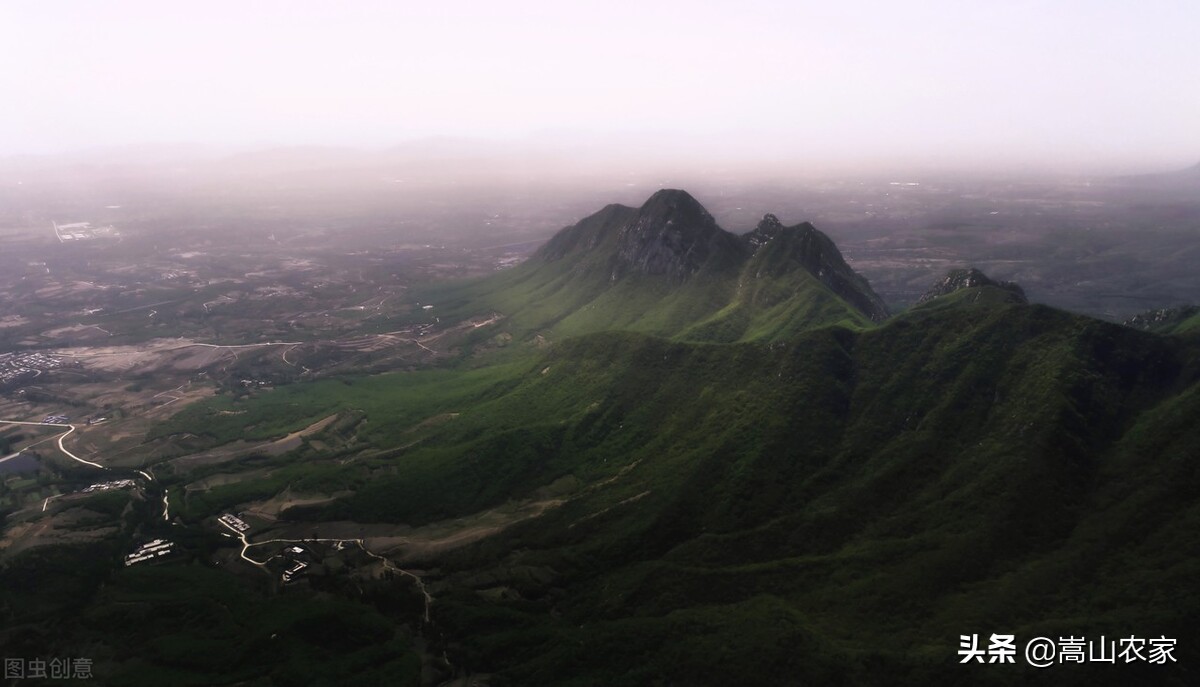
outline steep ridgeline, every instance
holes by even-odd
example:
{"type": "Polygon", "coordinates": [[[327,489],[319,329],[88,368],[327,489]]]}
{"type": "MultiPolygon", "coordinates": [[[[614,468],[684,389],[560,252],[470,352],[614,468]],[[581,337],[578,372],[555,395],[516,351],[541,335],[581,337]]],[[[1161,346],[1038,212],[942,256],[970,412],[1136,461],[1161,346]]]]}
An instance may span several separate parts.
{"type": "Polygon", "coordinates": [[[981,289],[970,294],[974,298],[987,298],[998,302],[1029,303],[1023,290],[1017,283],[992,280],[980,270],[973,268],[952,270],[919,298],[916,305],[921,305],[942,297],[967,289],[976,288],[981,289]]]}
{"type": "Polygon", "coordinates": [[[768,214],[754,231],[740,236],[723,230],[693,196],[681,190],[663,190],[654,194],[640,209],[613,204],[559,232],[528,261],[514,269],[466,286],[455,286],[431,297],[452,311],[494,309],[506,314],[509,330],[520,337],[545,332],[561,336],[616,329],[644,332],[683,340],[722,342],[783,338],[801,331],[837,324],[859,329],[889,316],[883,302],[847,264],[832,241],[808,223],[788,227],[768,214]]]}
{"type": "Polygon", "coordinates": [[[753,232],[745,236],[752,252],[750,265],[756,280],[765,276],[781,276],[800,267],[813,275],[825,286],[875,322],[880,322],[888,317],[887,308],[865,279],[852,270],[845,262],[835,244],[824,234],[807,222],[786,228],[775,215],[767,213],[753,232]]]}

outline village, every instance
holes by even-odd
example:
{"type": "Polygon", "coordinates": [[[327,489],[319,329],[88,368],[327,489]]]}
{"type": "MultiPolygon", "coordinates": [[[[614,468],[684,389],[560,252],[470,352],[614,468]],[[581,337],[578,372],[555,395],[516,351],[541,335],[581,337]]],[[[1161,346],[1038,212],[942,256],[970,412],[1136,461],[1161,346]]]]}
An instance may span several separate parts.
{"type": "Polygon", "coordinates": [[[64,361],[60,358],[49,354],[38,352],[8,352],[0,354],[0,387],[15,385],[34,379],[49,371],[63,367],[64,361]]]}

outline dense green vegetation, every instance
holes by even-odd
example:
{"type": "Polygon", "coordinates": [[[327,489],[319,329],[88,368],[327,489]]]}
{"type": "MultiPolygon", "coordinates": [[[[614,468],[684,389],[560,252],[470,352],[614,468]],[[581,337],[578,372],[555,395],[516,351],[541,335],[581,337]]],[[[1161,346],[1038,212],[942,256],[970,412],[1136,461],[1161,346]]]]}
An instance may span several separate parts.
{"type": "MultiPolygon", "coordinates": [[[[26,626],[5,645],[9,655],[80,655],[82,646],[93,663],[93,674],[106,685],[164,685],[266,684],[283,685],[418,685],[422,661],[412,649],[412,636],[402,621],[370,605],[337,595],[288,594],[272,597],[234,576],[199,565],[137,566],[112,574],[82,564],[88,551],[69,546],[57,559],[49,548],[40,550],[36,571],[77,570],[74,583],[54,577],[41,580],[38,596],[68,594],[73,601],[85,574],[109,580],[101,591],[94,592],[85,608],[58,608],[60,620],[26,626]]],[[[35,563],[18,559],[12,568],[33,571],[35,563]]],[[[12,581],[18,573],[10,571],[4,581],[12,581]]]]}
{"type": "Polygon", "coordinates": [[[613,204],[560,233],[531,259],[514,269],[479,281],[433,287],[423,292],[422,301],[436,303],[441,316],[463,318],[491,308],[506,315],[503,327],[520,341],[540,333],[555,339],[606,330],[638,331],[689,341],[725,342],[782,339],[814,327],[834,325],[857,329],[867,326],[886,309],[864,280],[850,270],[831,241],[808,224],[785,228],[772,217],[748,236],[737,237],[721,230],[692,198],[679,190],[658,192],[640,210],[613,204]]]}
{"type": "MultiPolygon", "coordinates": [[[[422,643],[496,685],[969,684],[1188,684],[1200,644],[1200,558],[1200,340],[1180,329],[1141,331],[1026,303],[1020,289],[962,272],[919,306],[876,326],[869,285],[848,271],[823,234],[766,220],[749,238],[723,233],[695,202],[673,193],[653,197],[642,210],[611,206],[562,233],[525,265],[482,281],[440,287],[424,294],[447,321],[501,311],[503,331],[483,327],[447,368],[309,381],[262,392],[223,395],[190,406],[149,433],[166,459],[155,472],[185,526],[282,495],[317,496],[280,512],[280,525],[299,532],[329,521],[423,525],[536,502],[538,513],[463,546],[405,550],[437,599],[420,643],[409,634],[422,603],[405,581],[324,578],[301,589],[254,585],[201,564],[222,541],[188,540],[186,558],[111,573],[116,549],[89,549],[90,568],[64,573],[79,550],[45,548],[14,557],[0,575],[10,622],[66,635],[59,646],[95,646],[115,684],[412,684],[420,678],[422,643]],[[956,654],[960,634],[1016,634],[1019,647],[1033,637],[1172,637],[1179,641],[1169,665],[962,666],[956,654]],[[22,606],[20,592],[51,570],[57,607],[22,606]],[[321,428],[279,449],[276,440],[327,419],[321,428]]],[[[136,498],[100,495],[79,509],[110,520],[144,507],[136,498]]]]}
{"type": "MultiPolygon", "coordinates": [[[[655,442],[628,456],[638,465],[623,479],[459,556],[461,582],[519,586],[526,598],[502,604],[463,594],[441,609],[462,635],[476,638],[474,661],[504,666],[513,683],[770,683],[781,669],[823,684],[833,674],[846,683],[1043,680],[1047,684],[1080,683],[1128,684],[1130,672],[1106,667],[1040,674],[961,672],[953,657],[958,634],[980,630],[1036,635],[1178,636],[1180,665],[1187,666],[1200,601],[1190,581],[1200,570],[1192,556],[1200,509],[1193,457],[1200,446],[1196,351],[1163,340],[1039,307],[985,305],[913,314],[867,335],[820,333],[772,350],[706,349],[655,342],[592,337],[607,361],[633,361],[613,378],[648,414],[623,418],[627,427],[655,419],[655,442]],[[553,569],[554,582],[533,586],[513,572],[530,565],[553,569]],[[714,635],[729,661],[708,659],[702,637],[714,635]],[[695,397],[686,403],[674,375],[695,382],[695,397]],[[704,395],[705,381],[721,385],[723,393],[704,395]],[[739,364],[740,354],[757,358],[758,365],[739,364]],[[542,615],[551,606],[562,616],[556,621],[542,615]]],[[[1139,666],[1137,680],[1177,682],[1185,668],[1139,666]]]]}
{"type": "MultiPolygon", "coordinates": [[[[295,386],[235,402],[220,399],[187,411],[210,431],[239,435],[238,423],[285,432],[347,405],[352,397],[374,456],[338,469],[368,478],[335,503],[289,510],[291,519],[423,522],[473,513],[511,499],[539,498],[540,489],[566,476],[581,486],[547,514],[437,560],[446,578],[436,608],[439,623],[463,643],[461,661],[508,684],[770,683],[781,670],[812,681],[883,684],[940,680],[1123,683],[1129,671],[1067,668],[1042,674],[955,671],[958,633],[1178,636],[1180,666],[1195,654],[1192,619],[1200,607],[1192,582],[1200,567],[1190,554],[1200,520],[1200,487],[1192,458],[1200,447],[1200,356],[1192,339],[1162,337],[1011,300],[986,288],[956,291],[867,332],[828,327],[775,343],[693,344],[626,332],[600,333],[563,340],[532,360],[470,370],[425,372],[295,386]]],[[[264,493],[330,468],[305,460],[264,493]]],[[[1177,679],[1179,666],[1139,666],[1138,680],[1177,679]]]]}

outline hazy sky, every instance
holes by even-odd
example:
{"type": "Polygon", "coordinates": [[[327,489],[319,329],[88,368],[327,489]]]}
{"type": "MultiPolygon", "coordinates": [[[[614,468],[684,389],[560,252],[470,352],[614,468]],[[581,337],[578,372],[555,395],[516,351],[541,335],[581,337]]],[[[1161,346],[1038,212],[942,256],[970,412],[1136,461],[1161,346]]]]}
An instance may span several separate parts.
{"type": "Polygon", "coordinates": [[[892,1],[541,1],[217,2],[4,0],[0,10],[0,154],[58,152],[91,147],[160,142],[196,142],[242,146],[316,144],[380,147],[427,136],[549,140],[666,139],[673,145],[715,155],[782,156],[811,160],[1001,161],[1098,166],[1186,164],[1200,160],[1200,5],[1196,0],[892,1]]]}

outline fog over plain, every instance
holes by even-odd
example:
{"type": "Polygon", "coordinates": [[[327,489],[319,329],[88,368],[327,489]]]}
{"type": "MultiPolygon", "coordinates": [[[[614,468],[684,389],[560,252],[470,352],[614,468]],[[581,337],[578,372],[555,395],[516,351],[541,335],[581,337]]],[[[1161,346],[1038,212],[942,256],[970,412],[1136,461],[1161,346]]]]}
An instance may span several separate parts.
{"type": "Polygon", "coordinates": [[[1200,54],[1193,37],[1200,6],[1185,1],[960,3],[956,2],[752,2],[467,2],[444,6],[411,2],[305,3],[9,2],[0,7],[0,91],[0,156],[145,150],[146,144],[194,144],[213,154],[285,146],[330,146],[378,150],[415,140],[449,137],[510,152],[538,172],[545,156],[587,157],[619,168],[705,164],[840,171],[872,169],[994,169],[1106,173],[1145,172],[1185,167],[1200,158],[1200,54]]]}

